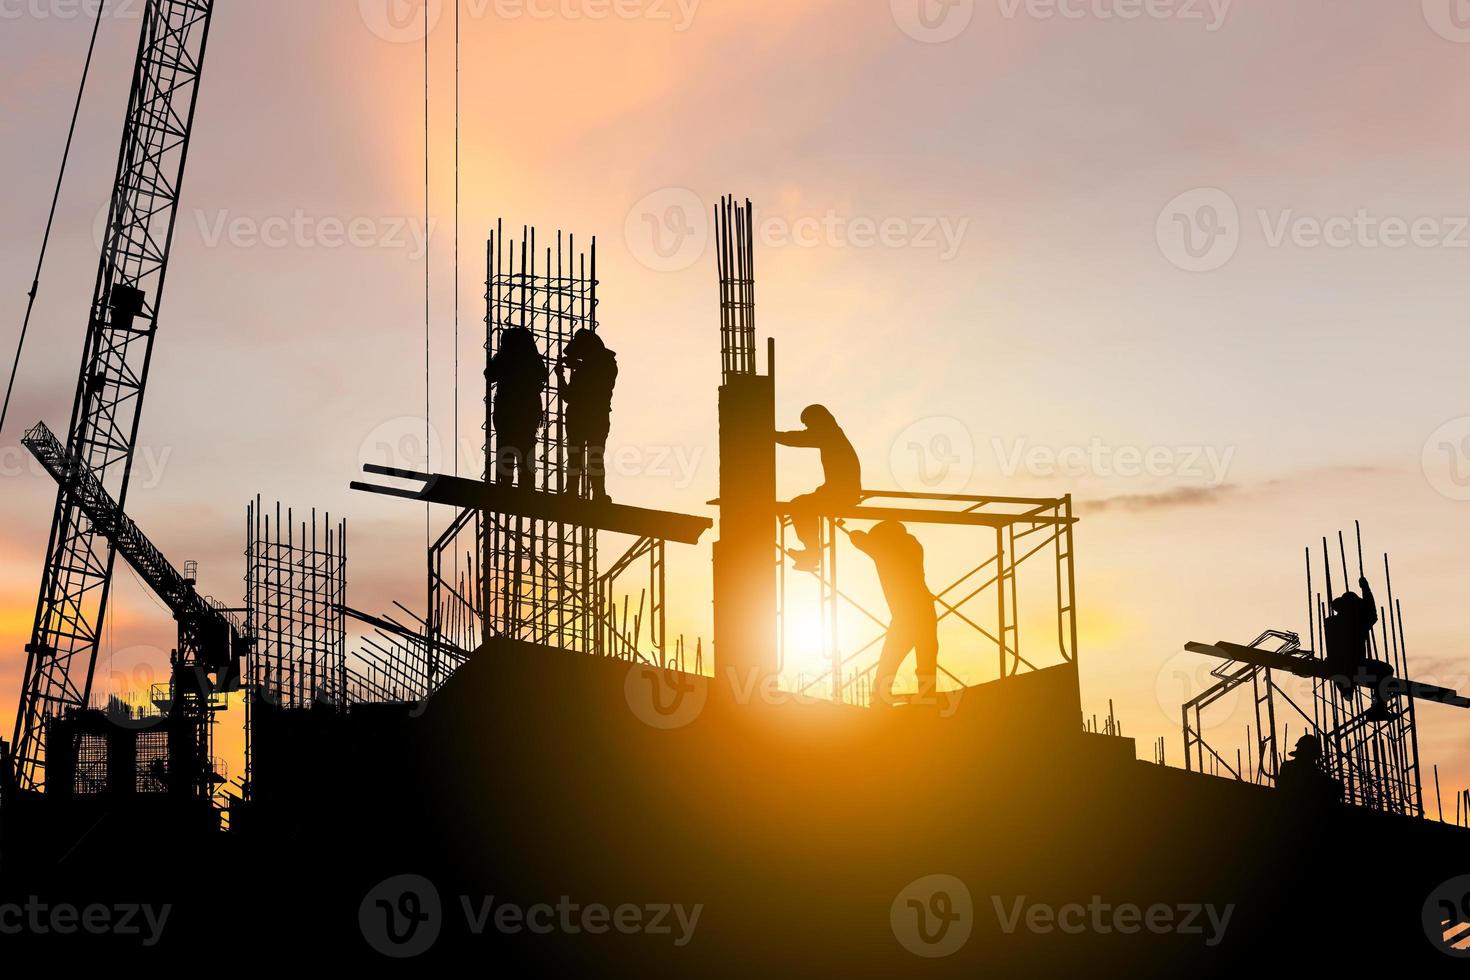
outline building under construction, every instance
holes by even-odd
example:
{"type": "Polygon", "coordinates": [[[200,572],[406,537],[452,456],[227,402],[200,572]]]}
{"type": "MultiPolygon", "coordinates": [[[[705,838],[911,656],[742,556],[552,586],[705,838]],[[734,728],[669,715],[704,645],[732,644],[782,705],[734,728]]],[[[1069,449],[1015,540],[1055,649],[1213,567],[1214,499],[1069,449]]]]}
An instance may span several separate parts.
{"type": "MultiPolygon", "coordinates": [[[[361,491],[450,508],[421,566],[424,591],[385,611],[352,606],[344,521],[253,501],[246,509],[242,604],[206,599],[125,514],[128,472],[193,110],[211,3],[151,0],[71,425],[64,440],[38,425],[24,441],[59,485],[16,736],[6,748],[0,823],[0,901],[167,902],[173,909],[164,947],[202,957],[239,950],[252,962],[354,963],[384,954],[537,973],[817,976],[1171,974],[1275,970],[1263,949],[1328,968],[1383,961],[1422,976],[1454,965],[1437,943],[1464,926],[1428,901],[1440,885],[1470,871],[1470,831],[1429,817],[1418,755],[1416,711],[1470,706],[1455,692],[1398,679],[1409,677],[1401,607],[1390,587],[1378,653],[1394,670],[1375,687],[1337,688],[1313,638],[1327,616],[1309,582],[1313,632],[1199,647],[1221,661],[1220,687],[1182,707],[1186,770],[1143,759],[1115,722],[1088,722],[1079,685],[1073,500],[864,490],[857,503],[821,515],[817,567],[797,572],[787,559],[794,507],[776,495],[777,342],[759,334],[752,207],[721,201],[708,316],[710,390],[719,407],[719,500],[680,514],[600,499],[574,472],[564,389],[545,384],[534,452],[517,483],[496,478],[502,448],[487,383],[483,472],[471,477],[377,466],[342,477],[361,491]],[[882,703],[872,683],[890,620],[844,587],[855,531],[883,521],[940,530],[972,555],[967,571],[933,590],[946,642],[994,668],[970,684],[941,668],[938,688],[882,703]],[[112,570],[119,555],[168,606],[179,627],[169,675],[141,704],[94,704],[93,672],[112,570]],[[593,904],[701,908],[693,938],[565,921],[548,931],[477,919],[484,898],[527,908],[593,904]],[[705,549],[714,581],[712,644],[670,638],[668,548],[705,549]],[[1291,732],[1319,737],[1344,800],[1310,807],[1273,786],[1291,732]],[[1258,719],[1245,758],[1205,742],[1199,717],[1225,691],[1251,689],[1258,719]],[[792,678],[787,626],[805,602],[822,622],[821,671],[792,678]],[[231,775],[215,760],[210,732],[220,710],[248,711],[246,769],[231,775]],[[1035,906],[1089,909],[1090,929],[1028,913],[1035,906]],[[1312,686],[1307,706],[1281,683],[1288,675],[1312,686]],[[1374,689],[1389,710],[1369,717],[1374,689]]],[[[511,331],[528,332],[544,365],[559,365],[578,334],[617,335],[598,318],[596,240],[496,228],[487,242],[485,348],[488,369],[511,331]]],[[[112,953],[118,936],[77,936],[74,948],[112,953]]]]}

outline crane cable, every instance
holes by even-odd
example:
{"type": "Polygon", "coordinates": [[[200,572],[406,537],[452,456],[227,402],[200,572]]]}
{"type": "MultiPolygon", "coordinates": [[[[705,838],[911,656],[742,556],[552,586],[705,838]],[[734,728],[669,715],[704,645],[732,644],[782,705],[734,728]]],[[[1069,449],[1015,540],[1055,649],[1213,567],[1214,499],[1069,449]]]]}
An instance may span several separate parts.
{"type": "Polygon", "coordinates": [[[106,0],[99,0],[96,18],[93,26],[83,71],[75,102],[68,133],[32,284],[29,291],[26,309],[3,405],[0,409],[0,433],[3,433],[4,424],[7,417],[16,378],[38,292],[40,277],[53,227],[62,186],[76,129],[79,113],[89,74],[106,0]]]}
{"type": "MultiPolygon", "coordinates": [[[[426,234],[431,220],[430,179],[430,53],[429,36],[431,32],[430,5],[427,1],[423,4],[423,63],[424,85],[423,126],[424,154],[424,188],[425,227],[426,234]]],[[[432,248],[425,253],[424,279],[425,407],[425,472],[432,470],[431,449],[432,434],[431,423],[431,266],[432,248]]],[[[426,502],[425,524],[426,548],[432,546],[432,504],[426,502]]],[[[427,618],[432,621],[432,610],[427,618]]]]}
{"type": "Polygon", "coordinates": [[[456,0],[455,7],[455,88],[454,111],[455,115],[454,138],[454,314],[454,375],[453,382],[454,404],[453,427],[453,471],[455,476],[459,476],[459,456],[460,450],[459,431],[460,331],[460,222],[461,94],[461,38],[460,21],[461,3],[456,0]]]}

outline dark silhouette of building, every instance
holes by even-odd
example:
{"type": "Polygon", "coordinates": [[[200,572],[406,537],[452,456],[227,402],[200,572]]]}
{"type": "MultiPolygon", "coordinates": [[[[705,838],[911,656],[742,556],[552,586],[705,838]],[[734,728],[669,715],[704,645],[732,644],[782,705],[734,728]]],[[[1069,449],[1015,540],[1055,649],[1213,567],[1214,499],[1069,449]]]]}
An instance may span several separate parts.
{"type": "Polygon", "coordinates": [[[775,437],[778,444],[789,447],[819,449],[824,472],[824,482],[812,493],[801,495],[791,500],[793,528],[805,549],[792,554],[797,568],[809,570],[819,567],[820,517],[859,503],[862,493],[860,461],[854,448],[830,411],[822,405],[812,405],[803,410],[800,417],[805,428],[797,431],[778,432],[775,437]]]}

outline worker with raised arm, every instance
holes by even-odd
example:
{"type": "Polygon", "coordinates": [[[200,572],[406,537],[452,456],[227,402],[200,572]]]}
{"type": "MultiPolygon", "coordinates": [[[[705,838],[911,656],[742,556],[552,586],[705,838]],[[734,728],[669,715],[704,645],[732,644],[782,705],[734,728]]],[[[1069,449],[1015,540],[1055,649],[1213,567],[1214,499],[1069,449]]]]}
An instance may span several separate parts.
{"type": "Polygon", "coordinates": [[[522,489],[535,489],[535,456],[537,436],[543,421],[543,393],[548,382],[549,372],[531,331],[524,327],[514,327],[501,334],[499,345],[485,372],[487,386],[493,388],[493,406],[492,417],[495,433],[495,482],[503,484],[517,483],[522,489]]]}
{"type": "Polygon", "coordinates": [[[820,520],[825,515],[830,515],[857,504],[861,498],[861,466],[857,453],[829,410],[822,405],[812,405],[803,410],[800,417],[805,429],[776,433],[776,443],[789,447],[819,449],[825,480],[814,492],[796,497],[791,502],[791,515],[795,533],[803,545],[803,550],[792,552],[795,568],[802,570],[816,570],[820,564],[820,520]]]}
{"type": "Polygon", "coordinates": [[[584,329],[577,332],[567,346],[562,359],[556,366],[559,393],[566,406],[566,426],[570,452],[568,492],[576,498],[582,495],[585,480],[593,500],[607,503],[605,452],[610,430],[611,405],[618,375],[617,355],[592,331],[584,329]],[[570,380],[565,373],[569,367],[571,372],[570,380]]]}
{"type": "Polygon", "coordinates": [[[890,613],[890,622],[875,675],[872,702],[876,705],[887,705],[892,703],[892,688],[898,671],[911,649],[915,654],[920,700],[933,696],[936,689],[938,647],[936,601],[927,584],[922,545],[900,522],[884,520],[870,532],[856,531],[851,534],[852,543],[873,560],[890,613]]]}
{"type": "Polygon", "coordinates": [[[1373,687],[1372,701],[1367,716],[1369,720],[1387,720],[1391,715],[1381,689],[1382,682],[1392,677],[1392,668],[1388,664],[1372,659],[1370,654],[1373,629],[1379,621],[1378,607],[1366,577],[1359,577],[1361,595],[1348,591],[1331,600],[1331,612],[1323,622],[1327,664],[1332,672],[1333,681],[1344,699],[1350,698],[1358,685],[1366,683],[1373,687]]]}

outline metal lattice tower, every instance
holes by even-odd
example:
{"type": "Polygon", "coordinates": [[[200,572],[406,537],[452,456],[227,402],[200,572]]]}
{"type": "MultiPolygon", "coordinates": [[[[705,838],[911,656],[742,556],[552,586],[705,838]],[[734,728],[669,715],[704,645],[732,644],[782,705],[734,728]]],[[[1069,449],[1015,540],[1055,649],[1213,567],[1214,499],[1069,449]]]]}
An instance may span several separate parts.
{"type": "Polygon", "coordinates": [[[345,669],[346,521],[333,524],[328,514],[319,521],[316,510],[298,522],[289,508],[283,516],[279,502],[273,516],[264,510],[258,498],[247,510],[246,626],[255,641],[249,672],[254,695],[282,708],[304,708],[322,702],[340,703],[347,690],[345,669]]]}
{"type": "MultiPolygon", "coordinates": [[[[147,0],[144,10],[134,77],[67,440],[67,454],[85,464],[119,504],[124,506],[168,263],[214,0],[147,0]]],[[[16,723],[14,755],[19,788],[32,790],[44,784],[43,720],[89,701],[115,553],[85,517],[66,486],[58,491],[16,723]]]]}
{"type": "MultiPolygon", "coordinates": [[[[480,525],[484,616],[482,626],[486,637],[497,635],[565,649],[591,650],[597,641],[597,532],[592,527],[489,513],[480,525]]],[[[578,250],[574,237],[557,234],[554,245],[539,249],[535,229],[525,228],[520,242],[507,239],[499,224],[487,244],[487,367],[509,329],[528,328],[549,371],[558,364],[576,332],[597,329],[596,241],[586,252],[578,250]]],[[[543,394],[543,423],[536,449],[536,491],[560,495],[568,490],[569,451],[565,409],[553,376],[543,394]]],[[[486,479],[491,480],[496,438],[491,417],[491,399],[486,391],[486,479]]],[[[583,496],[591,492],[584,481],[583,496]]]]}

